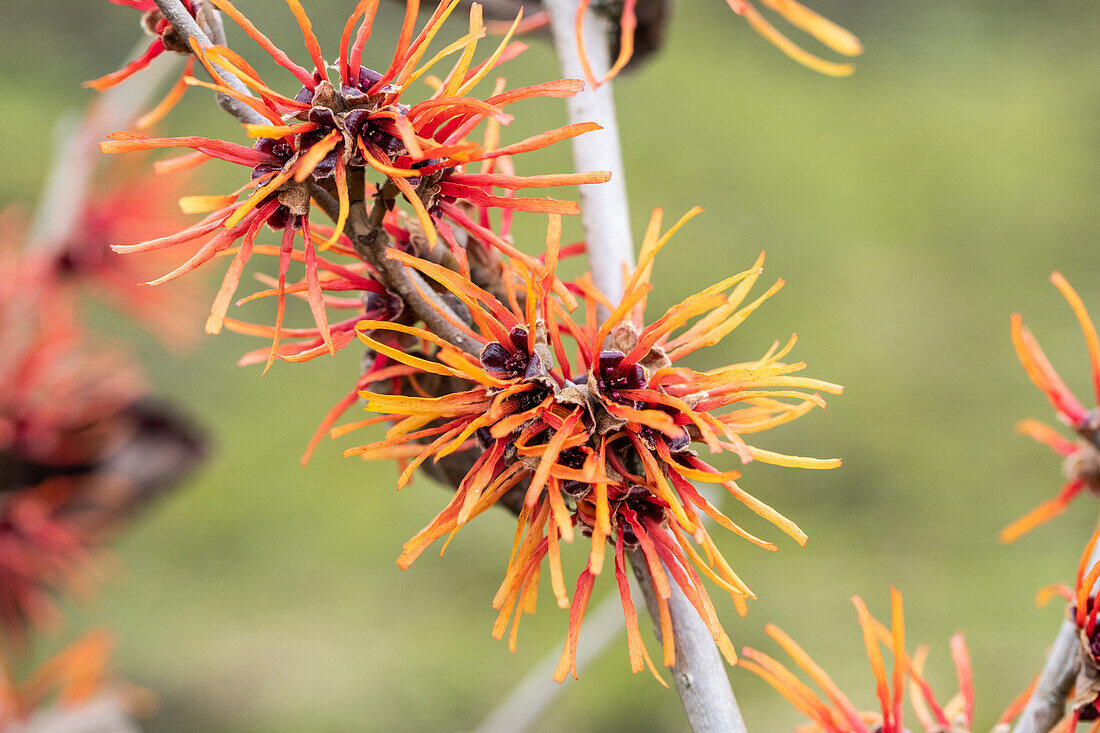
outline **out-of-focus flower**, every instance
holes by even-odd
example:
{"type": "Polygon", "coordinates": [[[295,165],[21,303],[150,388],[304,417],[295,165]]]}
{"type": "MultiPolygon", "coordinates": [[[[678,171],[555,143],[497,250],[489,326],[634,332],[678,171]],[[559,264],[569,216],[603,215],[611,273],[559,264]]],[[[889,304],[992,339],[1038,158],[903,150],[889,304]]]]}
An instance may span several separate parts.
{"type": "MultiPolygon", "coordinates": [[[[1064,511],[1074,497],[1086,488],[1095,493],[1100,492],[1100,451],[1097,446],[1100,433],[1100,411],[1087,409],[1079,402],[1053,368],[1019,314],[1013,314],[1011,322],[1012,339],[1020,360],[1032,382],[1044,392],[1054,409],[1059,420],[1077,433],[1077,440],[1068,439],[1049,426],[1033,420],[1022,421],[1017,426],[1018,431],[1048,446],[1064,460],[1064,469],[1067,479],[1060,493],[1002,529],[999,535],[1002,542],[1011,542],[1020,536],[1064,511]]],[[[1078,320],[1086,341],[1091,366],[1092,380],[1100,401],[1100,339],[1080,297],[1060,273],[1054,272],[1050,279],[1066,299],[1078,320]]]]}
{"type": "Polygon", "coordinates": [[[56,264],[47,258],[27,256],[0,248],[0,627],[18,641],[28,625],[47,628],[58,619],[52,596],[64,587],[84,591],[96,576],[88,552],[137,509],[191,468],[203,451],[195,432],[162,411],[142,402],[144,387],[139,369],[125,353],[92,344],[75,321],[71,290],[58,280],[56,264]]]}
{"type": "Polygon", "coordinates": [[[526,98],[571,96],[584,87],[578,80],[560,80],[509,91],[498,90],[484,100],[469,95],[493,69],[525,48],[506,37],[483,64],[471,65],[478,42],[485,34],[479,6],[471,8],[469,33],[425,61],[429,45],[458,0],[442,1],[419,34],[413,37],[418,2],[407,2],[405,20],[390,67],[380,73],[362,66],[361,57],[372,28],[377,2],[360,1],[343,29],[335,85],[304,10],[296,0],[288,3],[300,26],[313,67],[296,65],[227,0],[210,0],[236,22],[303,85],[293,98],[271,89],[243,58],[226,48],[193,49],[215,81],[213,85],[188,78],[190,84],[210,86],[249,105],[271,124],[246,126],[249,135],[258,139],[253,148],[199,137],[153,139],[131,133],[116,133],[100,147],[107,153],[179,147],[197,151],[179,164],[215,157],[252,168],[252,181],[231,195],[187,197],[180,202],[190,212],[210,212],[201,222],[177,234],[114,249],[120,252],[141,252],[167,248],[213,235],[186,263],[149,284],[168,282],[196,268],[241,241],[205,327],[210,334],[220,331],[244,266],[256,250],[255,241],[264,224],[284,232],[279,252],[276,321],[268,365],[275,359],[284,314],[287,271],[296,253],[294,242],[300,230],[304,243],[300,258],[306,271],[306,295],[325,346],[334,351],[318,274],[318,250],[337,245],[352,208],[376,192],[364,179],[368,171],[383,175],[411,204],[430,243],[435,243],[437,224],[461,263],[466,259],[443,220],[452,221],[486,244],[535,267],[537,263],[464,213],[460,202],[530,211],[578,213],[575,202],[493,195],[492,189],[516,190],[606,181],[604,172],[523,178],[495,171],[491,164],[474,173],[467,166],[533,150],[599,127],[592,124],[568,125],[510,145],[498,146],[495,134],[479,144],[466,137],[486,119],[505,125],[513,119],[503,107],[526,98]],[[311,222],[312,198],[329,196],[335,212],[335,227],[325,229],[311,222]],[[426,100],[409,106],[401,100],[407,89],[420,78],[431,80],[436,91],[426,100]],[[459,51],[462,56],[443,80],[425,76],[438,61],[459,51]],[[260,96],[251,98],[221,84],[220,72],[229,71],[260,96]]]}
{"type": "Polygon", "coordinates": [[[0,498],[0,626],[18,642],[22,642],[25,628],[32,626],[40,631],[51,630],[60,624],[60,612],[56,605],[56,591],[73,589],[80,595],[86,595],[99,576],[88,550],[91,539],[82,527],[66,518],[64,508],[72,502],[81,478],[63,476],[45,481],[39,486],[3,494],[0,498]]]}
{"type": "Polygon", "coordinates": [[[398,563],[406,568],[435,540],[451,534],[515,489],[523,494],[513,553],[493,606],[501,611],[492,633],[499,639],[513,621],[510,642],[513,649],[521,615],[534,611],[543,558],[547,558],[557,605],[570,608],[570,629],[556,679],[575,671],[575,644],[586,606],[610,543],[626,618],[632,670],[638,672],[648,663],[625,577],[625,552],[636,549],[655,579],[662,621],[665,665],[675,664],[667,600],[674,581],[693,603],[730,662],[736,657],[698,574],[704,574],[740,601],[753,595],[720,554],[703,525],[703,516],[768,550],[776,546],[747,533],[710,503],[690,482],[720,484],[739,501],[802,544],[806,537],[795,524],[737,486],[738,472],[714,469],[689,447],[697,441],[713,452],[733,451],[742,460],[812,468],[831,468],[840,462],[780,455],[748,444],[743,437],[788,422],[825,402],[809,389],[839,394],[839,386],[794,374],[806,365],[782,361],[795,343],[775,344],[759,359],[701,373],[675,364],[683,357],[721,340],[782,285],[781,281],[751,302],[744,303],[761,270],[762,258],[751,268],[686,299],[646,326],[643,317],[654,257],[676,230],[699,210],[693,210],[662,236],[659,211],[655,214],[622,301],[616,306],[595,289],[587,276],[562,289],[555,276],[560,250],[560,218],[551,215],[545,271],[536,273],[514,260],[503,301],[448,268],[395,250],[390,256],[419,271],[456,297],[470,313],[473,329],[457,323],[483,346],[478,357],[463,353],[426,329],[386,321],[362,321],[356,327],[361,339],[378,357],[362,381],[372,386],[358,393],[379,416],[333,430],[335,436],[372,423],[393,422],[384,439],[344,453],[369,458],[399,458],[404,463],[398,486],[405,485],[419,466],[465,451],[475,456],[449,505],[405,546],[398,563]],[[572,542],[577,532],[591,537],[589,560],[570,601],[562,572],[560,542],[572,542]],[[576,295],[585,303],[585,322],[572,319],[576,295]],[[598,306],[611,310],[608,320],[597,322],[598,306]]]}
{"type": "Polygon", "coordinates": [[[114,448],[112,431],[104,429],[110,420],[139,399],[144,389],[139,368],[119,350],[89,347],[75,319],[70,297],[56,281],[51,263],[30,259],[20,259],[12,253],[0,252],[0,276],[0,453],[36,463],[57,466],[79,466],[94,462],[114,448]]]}
{"type": "Polygon", "coordinates": [[[764,653],[750,648],[744,648],[738,665],[758,675],[812,721],[813,729],[831,733],[905,733],[903,706],[906,678],[912,683],[911,703],[923,730],[929,733],[970,733],[973,728],[974,695],[969,655],[963,636],[958,633],[951,638],[950,646],[958,677],[959,693],[945,705],[939,705],[921,671],[929,649],[922,645],[911,658],[906,651],[902,597],[898,590],[891,588],[891,626],[889,630],[872,617],[862,599],[857,596],[851,598],[858,614],[864,642],[874,678],[880,711],[860,711],[798,644],[780,629],[770,624],[764,629],[820,689],[821,693],[815,691],[781,663],[764,653]],[[885,644],[894,656],[893,673],[888,679],[880,644],[885,644]]]}
{"type": "Polygon", "coordinates": [[[92,631],[47,660],[22,681],[15,679],[10,662],[0,647],[0,729],[5,730],[26,722],[34,716],[78,710],[105,696],[112,696],[111,704],[127,712],[138,713],[148,707],[147,694],[120,683],[109,670],[109,661],[114,643],[112,637],[106,631],[92,631]]]}
{"type": "MultiPolygon", "coordinates": [[[[850,32],[793,0],[760,0],[760,4],[777,14],[795,28],[807,34],[830,50],[842,56],[855,57],[863,52],[862,42],[850,32]]],[[[614,7],[620,7],[617,57],[610,69],[600,80],[595,78],[585,52],[584,29],[585,17],[592,0],[580,0],[575,23],[577,40],[581,55],[581,62],[590,83],[599,85],[615,77],[630,61],[634,53],[639,11],[646,10],[645,6],[663,4],[655,0],[623,0],[614,7]]],[[[750,0],[726,0],[729,7],[748,22],[752,28],[791,58],[811,69],[830,76],[846,76],[854,73],[854,65],[825,60],[805,50],[773,26],[750,0]]],[[[654,22],[664,22],[666,13],[662,9],[654,22]]]]}
{"type": "MultiPolygon", "coordinates": [[[[194,62],[187,39],[182,38],[165,18],[153,0],[107,0],[114,4],[132,8],[142,13],[141,26],[147,34],[154,37],[144,52],[121,69],[94,80],[86,81],[84,85],[100,91],[113,87],[149,66],[153,60],[167,51],[188,55],[183,72],[164,99],[137,121],[137,127],[144,128],[151,126],[166,116],[182,97],[187,87],[185,79],[193,73],[194,62]]],[[[203,25],[202,0],[181,0],[184,8],[203,25]]]]}
{"type": "MultiPolygon", "coordinates": [[[[111,251],[110,244],[147,238],[153,234],[185,225],[184,218],[175,203],[183,180],[153,175],[135,166],[111,166],[99,179],[89,193],[62,242],[27,242],[25,258],[48,258],[42,266],[55,268],[59,287],[76,286],[84,292],[137,321],[171,348],[182,348],[193,344],[200,332],[195,321],[201,312],[197,281],[185,281],[166,288],[149,288],[139,283],[157,276],[178,254],[166,252],[151,253],[143,258],[125,257],[111,251]]],[[[26,227],[20,225],[18,234],[9,241],[13,245],[24,240],[26,227]]]]}

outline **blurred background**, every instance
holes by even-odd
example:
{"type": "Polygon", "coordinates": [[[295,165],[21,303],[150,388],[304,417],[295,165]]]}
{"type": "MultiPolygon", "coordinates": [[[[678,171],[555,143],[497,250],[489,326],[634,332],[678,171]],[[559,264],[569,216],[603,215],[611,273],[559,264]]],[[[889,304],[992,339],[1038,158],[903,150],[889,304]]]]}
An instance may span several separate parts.
{"type": "MultiPolygon", "coordinates": [[[[779,543],[771,555],[717,532],[720,547],[760,598],[742,621],[716,588],[713,596],[734,643],[778,653],[761,629],[770,620],[794,635],[861,707],[876,707],[850,596],[858,593],[884,619],[891,583],[905,595],[909,640],[931,643],[930,678],[944,701],[956,690],[946,642],[955,629],[966,630],[976,668],[979,730],[986,729],[1039,669],[1062,613],[1059,602],[1039,611],[1032,602],[1037,587],[1071,579],[1096,516],[1091,498],[1009,547],[997,545],[995,531],[1060,488],[1060,464],[1050,451],[1012,432],[1015,420],[1051,414],[1014,357],[1008,330],[1010,312],[1020,311],[1070,386],[1090,404],[1087,357],[1072,314],[1046,277],[1061,270],[1100,317],[1100,75],[1100,9],[1089,3],[815,0],[812,7],[860,35],[868,49],[852,79],[828,79],[798,66],[752,32],[723,2],[680,2],[663,52],[616,86],[635,229],[639,237],[652,207],[663,206],[671,219],[696,203],[708,210],[679,233],[658,262],[653,312],[749,265],[762,248],[768,253],[765,277],[783,277],[788,285],[720,346],[696,356],[701,368],[757,357],[774,340],[800,334],[795,356],[809,362],[807,374],[847,385],[829,407],[755,441],[773,450],[844,459],[843,469],[819,473],[749,464],[741,485],[796,520],[811,537],[805,551],[753,517],[746,527],[779,543]]],[[[94,309],[93,326],[139,346],[157,394],[182,406],[213,434],[215,457],[188,485],[160,504],[115,546],[117,578],[97,596],[74,606],[59,642],[82,628],[110,625],[119,637],[117,666],[126,678],[158,693],[161,706],[148,731],[471,730],[544,655],[559,653],[568,617],[549,603],[525,622],[517,655],[490,637],[492,597],[506,566],[514,521],[503,512],[489,514],[460,532],[443,559],[430,551],[406,573],[393,564],[401,545],[445,504],[447,494],[426,480],[396,493],[392,466],[338,457],[356,438],[323,443],[308,469],[297,462],[316,424],[359,374],[356,354],[260,371],[235,367],[237,356],[263,344],[234,334],[204,339],[192,350],[173,354],[130,322],[94,309]]],[[[32,204],[51,156],[51,126],[93,96],[78,83],[116,69],[139,38],[134,11],[97,0],[6,0],[0,32],[0,127],[6,134],[0,204],[32,204]]],[[[648,677],[630,675],[622,636],[545,713],[535,731],[674,731],[686,728],[679,700],[648,677]]],[[[751,731],[785,730],[801,719],[778,696],[747,672],[730,672],[751,731]]],[[[167,134],[241,137],[203,90],[192,90],[162,129],[167,134]]],[[[293,56],[304,56],[291,15],[280,2],[240,0],[238,5],[293,56]]],[[[546,44],[534,41],[530,51],[503,69],[513,87],[557,77],[556,63],[546,44]]],[[[504,139],[510,142],[566,121],[560,100],[525,103],[504,139]]],[[[352,0],[309,0],[305,4],[330,55],[352,0]]],[[[566,171],[572,158],[565,146],[517,161],[523,174],[566,171]]],[[[382,65],[401,9],[385,4],[368,55],[382,65]]],[[[190,194],[231,191],[240,171],[209,165],[190,194]]],[[[517,238],[529,250],[541,249],[544,218],[530,214],[517,223],[517,238]]],[[[230,25],[234,46],[264,71],[262,52],[230,25]]],[[[275,87],[294,94],[290,74],[271,72],[275,87]]]]}

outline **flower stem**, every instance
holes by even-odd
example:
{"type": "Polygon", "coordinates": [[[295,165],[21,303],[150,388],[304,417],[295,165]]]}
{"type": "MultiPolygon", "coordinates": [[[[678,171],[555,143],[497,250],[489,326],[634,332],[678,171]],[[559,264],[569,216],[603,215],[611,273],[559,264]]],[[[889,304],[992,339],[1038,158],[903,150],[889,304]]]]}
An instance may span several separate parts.
{"type": "MultiPolygon", "coordinates": [[[[672,624],[676,660],[672,670],[674,684],[681,698],[692,729],[695,733],[746,733],[746,728],[729,682],[724,663],[710,633],[697,612],[678,585],[671,583],[671,596],[667,602],[672,624]]],[[[659,640],[661,636],[657,598],[647,562],[640,550],[634,550],[629,555],[634,574],[641,588],[659,640]]]]}
{"type": "MultiPolygon", "coordinates": [[[[192,15],[187,11],[179,0],[153,0],[161,12],[183,38],[194,38],[202,49],[214,45],[192,15]]],[[[218,104],[242,123],[255,124],[268,124],[267,120],[246,104],[223,93],[217,93],[218,104]]],[[[221,69],[220,74],[227,85],[247,96],[252,96],[250,91],[234,74],[221,69]]],[[[215,27],[221,34],[220,18],[215,23],[215,27]]]]}
{"type": "MultiPolygon", "coordinates": [[[[580,191],[582,216],[588,250],[589,263],[594,283],[613,302],[622,297],[624,268],[632,268],[634,264],[633,242],[612,84],[608,82],[594,89],[590,87],[566,101],[570,123],[595,122],[604,129],[572,138],[575,170],[606,170],[612,173],[611,181],[598,185],[581,186],[580,191]]],[[[575,28],[578,0],[545,0],[544,5],[551,18],[551,27],[564,78],[585,79],[575,28]]],[[[598,77],[609,69],[609,52],[610,22],[600,14],[589,12],[584,27],[584,45],[593,73],[598,77]]]]}
{"type": "MultiPolygon", "coordinates": [[[[570,687],[570,678],[559,684],[551,679],[559,663],[561,654],[559,648],[555,648],[518,683],[476,729],[474,733],[522,733],[542,721],[544,713],[564,690],[570,687]]],[[[610,642],[619,637],[623,629],[621,602],[617,593],[609,593],[595,610],[586,614],[584,627],[586,635],[578,647],[576,666],[579,673],[597,658],[610,642]]]]}
{"type": "MultiPolygon", "coordinates": [[[[610,170],[613,176],[609,183],[582,187],[581,200],[589,263],[595,285],[613,302],[623,297],[623,272],[634,265],[633,248],[620,145],[611,83],[605,83],[595,89],[589,89],[567,100],[570,123],[596,121],[603,130],[573,138],[574,163],[577,170],[610,170]]],[[[707,626],[676,585],[668,602],[675,636],[676,663],[672,670],[675,683],[694,733],[742,733],[746,731],[724,664],[707,626]]],[[[575,26],[579,0],[544,0],[563,74],[567,77],[584,78],[575,26]]],[[[607,19],[590,11],[585,21],[584,44],[593,74],[599,78],[609,67],[609,42],[611,26],[607,19]]],[[[656,628],[659,624],[655,591],[645,558],[632,555],[631,562],[656,628]]]]}
{"type": "Polygon", "coordinates": [[[80,220],[100,158],[99,144],[105,136],[130,124],[161,84],[173,73],[178,73],[180,65],[175,59],[166,56],[154,60],[147,71],[101,93],[82,118],[76,113],[64,116],[56,126],[54,145],[55,153],[42,190],[27,246],[41,254],[56,254],[67,245],[74,228],[80,220]]]}
{"type": "MultiPolygon", "coordinates": [[[[1066,699],[1076,680],[1081,658],[1080,643],[1077,627],[1073,620],[1066,618],[1061,624],[1034,690],[1011,733],[1048,733],[1062,718],[1065,711],[1066,699]]],[[[1088,562],[1090,568],[1100,561],[1100,543],[1093,550],[1088,562]]]]}

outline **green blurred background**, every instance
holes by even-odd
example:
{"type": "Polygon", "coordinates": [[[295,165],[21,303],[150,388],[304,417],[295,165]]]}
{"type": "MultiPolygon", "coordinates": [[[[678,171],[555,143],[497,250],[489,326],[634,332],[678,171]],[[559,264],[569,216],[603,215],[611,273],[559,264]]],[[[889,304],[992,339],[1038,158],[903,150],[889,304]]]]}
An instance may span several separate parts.
{"type": "MultiPolygon", "coordinates": [[[[719,0],[680,2],[664,53],[616,86],[636,233],[657,205],[672,218],[696,203],[709,210],[680,233],[661,258],[651,308],[658,310],[769,253],[765,275],[787,279],[787,287],[698,365],[711,366],[751,358],[796,330],[809,374],[846,384],[847,392],[820,411],[757,441],[766,448],[846,460],[830,473],[747,465],[742,485],[800,523],[811,539],[803,551],[760,521],[747,523],[782,546],[774,555],[722,536],[719,545],[760,597],[744,621],[714,592],[734,643],[776,652],[761,630],[771,620],[793,634],[861,706],[874,707],[873,688],[849,597],[858,593],[884,618],[891,583],[905,594],[909,639],[932,644],[931,679],[945,700],[956,690],[945,643],[955,629],[967,631],[976,670],[980,730],[985,729],[1039,668],[1062,611],[1032,605],[1038,586],[1069,580],[1095,517],[1090,500],[1008,548],[996,544],[997,529],[1058,490],[1060,463],[1048,450],[1012,433],[1014,420],[1051,413],[1014,358],[1007,329],[1010,312],[1022,312],[1066,380],[1088,402],[1087,358],[1075,321],[1046,276],[1062,270],[1100,316],[1100,183],[1095,162],[1100,156],[1100,9],[1090,3],[817,0],[812,6],[856,32],[869,48],[852,79],[827,79],[799,67],[761,40],[719,0]]],[[[424,480],[397,494],[391,466],[339,459],[340,446],[326,441],[307,470],[297,460],[316,423],[358,374],[355,353],[302,366],[278,365],[265,377],[234,365],[237,355],[261,344],[233,334],[204,340],[196,351],[173,355],[119,317],[96,310],[95,324],[139,345],[157,393],[180,404],[212,432],[216,457],[182,490],[163,502],[116,545],[124,572],[96,598],[73,606],[67,639],[81,628],[110,624],[118,634],[118,667],[126,678],[157,692],[162,703],[150,731],[470,731],[543,655],[560,650],[568,616],[549,603],[525,622],[518,655],[490,638],[491,600],[506,564],[513,521],[502,512],[489,514],[461,532],[442,560],[430,552],[404,573],[393,562],[403,541],[428,521],[448,497],[424,480]]],[[[137,39],[134,12],[97,0],[6,0],[0,31],[0,129],[7,131],[0,203],[33,201],[50,155],[54,120],[92,98],[78,83],[116,68],[137,39]]],[[[666,731],[686,728],[676,695],[629,671],[622,637],[544,715],[536,731],[666,731]]],[[[752,731],[786,730],[800,719],[775,693],[743,671],[730,673],[752,731]]],[[[236,138],[232,124],[196,89],[164,130],[236,138]]],[[[304,55],[283,3],[241,0],[239,5],[293,55],[304,55]]],[[[521,106],[506,141],[565,122],[561,103],[553,100],[521,106]]],[[[557,76],[547,45],[534,41],[531,51],[505,69],[513,86],[557,76]]],[[[330,54],[352,0],[309,0],[305,4],[330,54]]],[[[565,146],[518,162],[521,174],[569,169],[571,158],[565,146]]],[[[369,53],[378,64],[400,9],[387,5],[369,53]]],[[[541,247],[542,218],[531,215],[516,228],[529,250],[541,247]]],[[[237,186],[211,165],[195,194],[237,186]]],[[[235,46],[252,60],[263,55],[231,26],[235,46]]],[[[285,73],[276,87],[296,90],[285,73]]]]}

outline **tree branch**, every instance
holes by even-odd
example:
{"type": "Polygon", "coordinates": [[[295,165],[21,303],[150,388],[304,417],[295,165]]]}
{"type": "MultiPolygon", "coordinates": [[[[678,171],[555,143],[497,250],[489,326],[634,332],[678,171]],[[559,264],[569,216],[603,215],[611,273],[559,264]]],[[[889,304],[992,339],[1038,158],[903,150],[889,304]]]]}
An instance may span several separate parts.
{"type": "MultiPolygon", "coordinates": [[[[183,39],[194,38],[203,50],[214,45],[195,19],[184,7],[179,0],[154,0],[158,8],[183,39]]],[[[269,124],[266,119],[246,104],[223,93],[217,93],[217,101],[220,107],[231,114],[241,122],[248,124],[269,124]]],[[[250,91],[239,78],[227,71],[221,70],[220,75],[227,85],[247,96],[252,96],[250,91]]],[[[212,32],[224,34],[219,19],[213,24],[212,32]]]]}
{"type": "MultiPolygon", "coordinates": [[[[623,298],[623,272],[634,264],[633,247],[616,116],[611,84],[607,82],[596,89],[589,89],[567,100],[570,123],[596,121],[604,130],[572,138],[576,170],[604,169],[614,174],[610,182],[599,185],[582,187],[581,196],[589,263],[595,285],[613,302],[623,298]]],[[[674,629],[676,656],[673,676],[691,726],[696,733],[744,733],[745,729],[723,661],[705,624],[683,593],[676,586],[668,603],[674,629]]],[[[575,28],[579,0],[544,0],[564,76],[583,77],[575,28]]],[[[585,24],[584,44],[594,75],[601,76],[609,67],[608,40],[613,29],[606,19],[590,11],[585,24]]],[[[632,552],[631,562],[656,628],[660,628],[655,592],[645,559],[632,552]]]]}
{"type": "MultiPolygon", "coordinates": [[[[1064,715],[1067,696],[1075,683],[1080,664],[1081,651],[1077,626],[1072,619],[1063,620],[1034,690],[1011,733],[1048,733],[1064,715]]],[[[1090,568],[1100,561],[1100,543],[1094,549],[1086,565],[1090,568]]]]}
{"type": "Polygon", "coordinates": [[[388,290],[399,296],[433,332],[465,352],[475,357],[480,355],[481,345],[454,326],[443,314],[450,314],[454,320],[459,318],[419,274],[385,255],[391,239],[382,226],[383,216],[392,206],[398,192],[397,186],[387,179],[377,192],[369,211],[359,202],[352,203],[349,223],[351,238],[356,250],[373,268],[388,290]]]}
{"type": "MultiPolygon", "coordinates": [[[[559,684],[552,677],[561,657],[560,649],[555,648],[514,687],[476,729],[474,733],[521,733],[539,722],[543,713],[570,683],[570,678],[559,684]]],[[[576,666],[579,673],[599,656],[608,644],[621,634],[623,627],[621,602],[617,593],[613,592],[608,594],[594,611],[586,614],[584,627],[586,634],[578,645],[576,666]]]]}
{"type": "MultiPolygon", "coordinates": [[[[612,85],[606,83],[595,89],[589,89],[566,100],[570,122],[596,122],[604,129],[572,138],[575,170],[606,170],[612,173],[611,181],[598,185],[581,186],[580,191],[582,215],[588,248],[590,268],[595,285],[614,302],[621,298],[624,285],[622,267],[633,268],[634,256],[628,204],[612,85]]],[[[563,74],[567,78],[585,79],[575,29],[578,0],[546,0],[543,4],[551,18],[551,27],[563,74]]],[[[613,26],[601,15],[589,11],[585,24],[584,45],[594,74],[599,77],[609,68],[608,41],[613,26]]]]}
{"type": "MultiPolygon", "coordinates": [[[[692,730],[696,733],[746,733],[746,728],[726,673],[724,663],[710,633],[696,611],[677,584],[671,583],[672,596],[667,601],[673,629],[676,662],[672,669],[674,683],[684,705],[692,730]]],[[[629,555],[633,570],[641,588],[659,640],[661,636],[657,598],[646,559],[640,549],[633,549],[629,555]]]]}
{"type": "Polygon", "coordinates": [[[153,61],[145,72],[99,94],[82,119],[76,114],[66,115],[56,125],[54,145],[55,154],[38,201],[35,217],[28,238],[28,247],[42,254],[58,254],[65,246],[79,220],[100,159],[99,144],[108,134],[130,124],[158,88],[175,70],[178,74],[179,63],[168,55],[153,61]]]}

